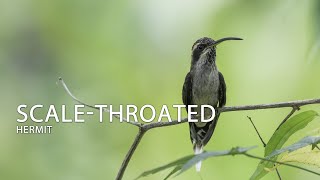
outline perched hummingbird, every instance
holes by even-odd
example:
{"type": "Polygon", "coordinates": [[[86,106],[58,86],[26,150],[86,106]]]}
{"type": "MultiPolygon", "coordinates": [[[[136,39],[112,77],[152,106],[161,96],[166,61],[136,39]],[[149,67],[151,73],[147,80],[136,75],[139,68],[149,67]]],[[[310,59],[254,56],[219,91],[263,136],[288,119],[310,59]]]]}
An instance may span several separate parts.
{"type": "MultiPolygon", "coordinates": [[[[183,102],[186,106],[191,105],[198,105],[198,108],[192,110],[193,112],[197,112],[197,115],[200,115],[200,105],[212,105],[215,109],[219,108],[224,106],[226,102],[226,86],[224,78],[222,74],[218,70],[216,64],[216,46],[220,43],[229,40],[242,40],[241,38],[231,37],[223,38],[216,41],[207,37],[198,39],[193,45],[192,48],[192,52],[190,72],[186,75],[185,80],[183,87],[182,96],[183,102]]],[[[203,152],[203,147],[207,144],[211,137],[213,133],[217,123],[219,116],[219,112],[216,111],[216,115],[213,121],[207,123],[197,122],[189,122],[190,136],[191,141],[193,145],[193,149],[195,154],[199,154],[203,152]]],[[[210,119],[212,112],[204,112],[204,119],[210,119]]],[[[196,166],[196,170],[200,172],[201,165],[200,161],[196,166]]]]}

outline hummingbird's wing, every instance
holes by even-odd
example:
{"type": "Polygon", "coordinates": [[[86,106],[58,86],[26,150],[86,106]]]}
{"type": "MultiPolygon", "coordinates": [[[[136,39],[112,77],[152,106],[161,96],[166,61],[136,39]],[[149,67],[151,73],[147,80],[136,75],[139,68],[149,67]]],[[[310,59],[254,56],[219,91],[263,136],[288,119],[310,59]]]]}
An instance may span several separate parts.
{"type": "MultiPolygon", "coordinates": [[[[216,115],[214,119],[214,120],[209,123],[208,122],[204,128],[206,133],[205,136],[202,141],[203,145],[206,145],[210,139],[214,131],[217,124],[218,119],[219,119],[220,114],[216,109],[216,115]]],[[[223,76],[219,71],[219,89],[218,93],[219,93],[218,97],[218,101],[219,103],[218,107],[223,107],[226,103],[226,86],[225,81],[223,76]]]]}
{"type": "MultiPolygon", "coordinates": [[[[192,105],[193,104],[192,95],[192,80],[190,72],[186,75],[185,80],[183,87],[182,94],[182,99],[185,106],[186,104],[186,110],[188,113],[188,105],[192,105]]],[[[191,142],[194,144],[199,139],[197,135],[199,128],[196,127],[196,124],[191,122],[192,123],[189,123],[190,136],[191,142]]]]}
{"type": "Polygon", "coordinates": [[[219,83],[220,81],[219,90],[219,94],[218,99],[219,103],[219,107],[221,107],[225,106],[226,102],[226,86],[225,81],[223,76],[219,71],[219,83]]]}
{"type": "Polygon", "coordinates": [[[185,80],[183,87],[182,94],[182,99],[185,106],[186,104],[186,108],[187,112],[188,110],[187,106],[192,104],[192,80],[190,72],[186,75],[185,80]]]}

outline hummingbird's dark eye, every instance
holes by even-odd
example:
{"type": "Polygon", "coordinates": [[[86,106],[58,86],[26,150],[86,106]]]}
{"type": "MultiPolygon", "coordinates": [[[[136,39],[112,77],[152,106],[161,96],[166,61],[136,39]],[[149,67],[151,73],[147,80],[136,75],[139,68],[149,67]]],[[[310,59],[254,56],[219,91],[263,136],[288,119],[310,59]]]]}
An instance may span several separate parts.
{"type": "Polygon", "coordinates": [[[202,50],[205,48],[203,44],[199,44],[201,45],[198,45],[197,49],[202,50]]]}

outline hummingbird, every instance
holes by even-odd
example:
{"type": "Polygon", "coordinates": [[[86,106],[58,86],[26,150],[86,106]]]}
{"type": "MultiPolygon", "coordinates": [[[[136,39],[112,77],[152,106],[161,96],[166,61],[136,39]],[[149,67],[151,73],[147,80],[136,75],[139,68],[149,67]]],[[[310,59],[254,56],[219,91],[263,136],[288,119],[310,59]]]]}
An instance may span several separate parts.
{"type": "MultiPolygon", "coordinates": [[[[193,150],[195,154],[199,154],[203,152],[203,148],[209,141],[215,129],[220,113],[216,110],[226,105],[226,84],[223,75],[218,69],[216,63],[216,46],[222,42],[229,40],[242,40],[241,38],[233,37],[228,37],[217,40],[216,41],[208,37],[204,37],[197,40],[192,46],[191,65],[190,69],[185,78],[182,91],[182,99],[188,113],[188,105],[197,105],[197,108],[193,108],[192,111],[200,115],[200,105],[210,105],[215,108],[215,114],[214,120],[206,123],[198,121],[199,122],[189,122],[190,139],[193,145],[193,150]]],[[[212,111],[204,111],[204,119],[208,119],[212,116],[212,111]]],[[[196,163],[196,170],[199,172],[201,168],[201,162],[196,163]]]]}

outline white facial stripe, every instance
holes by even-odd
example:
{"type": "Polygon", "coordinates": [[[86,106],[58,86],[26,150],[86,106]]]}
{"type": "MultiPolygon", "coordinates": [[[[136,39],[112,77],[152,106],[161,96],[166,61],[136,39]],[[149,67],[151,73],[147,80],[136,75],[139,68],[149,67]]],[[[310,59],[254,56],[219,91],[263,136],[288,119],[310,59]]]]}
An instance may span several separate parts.
{"type": "Polygon", "coordinates": [[[200,43],[200,42],[196,44],[193,46],[193,47],[192,51],[197,48],[200,43]]]}

